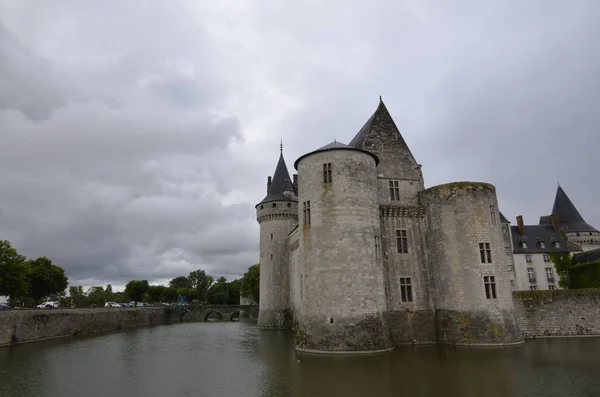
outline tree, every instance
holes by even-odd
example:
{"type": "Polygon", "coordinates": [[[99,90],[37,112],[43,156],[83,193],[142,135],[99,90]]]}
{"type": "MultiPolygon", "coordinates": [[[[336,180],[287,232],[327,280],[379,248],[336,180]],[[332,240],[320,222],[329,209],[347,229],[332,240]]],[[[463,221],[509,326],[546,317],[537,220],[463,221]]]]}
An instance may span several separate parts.
{"type": "Polygon", "coordinates": [[[164,291],[166,287],[165,287],[161,285],[150,285],[147,292],[151,302],[158,302],[160,301],[164,291]]]}
{"type": "Polygon", "coordinates": [[[42,298],[52,294],[60,294],[64,292],[68,284],[68,278],[65,274],[64,269],[58,266],[53,265],[50,259],[45,257],[41,257],[34,260],[27,261],[28,275],[30,285],[29,296],[37,301],[42,298]]]}
{"type": "Polygon", "coordinates": [[[139,302],[143,300],[144,296],[149,289],[149,285],[147,280],[132,280],[126,284],[125,288],[125,292],[131,301],[139,302]]]}
{"type": "Polygon", "coordinates": [[[113,294],[112,285],[110,284],[108,284],[105,289],[104,291],[105,293],[105,299],[108,300],[112,300],[113,298],[113,294]]]}
{"type": "Polygon", "coordinates": [[[69,289],[69,294],[71,298],[72,303],[78,307],[82,307],[87,306],[88,300],[88,298],[86,297],[82,286],[70,286],[69,289]]]}
{"type": "Polygon", "coordinates": [[[177,298],[177,290],[176,288],[168,287],[163,290],[162,299],[162,301],[170,303],[170,302],[174,302],[177,298]]]}
{"type": "Polygon", "coordinates": [[[88,303],[93,304],[99,306],[104,306],[105,301],[106,303],[106,298],[104,288],[100,286],[93,286],[95,287],[90,287],[87,292],[88,303]]]}
{"type": "Polygon", "coordinates": [[[212,284],[214,282],[214,278],[206,273],[204,270],[197,270],[190,272],[189,277],[188,277],[191,283],[192,288],[197,289],[197,295],[198,299],[202,300],[206,300],[206,294],[208,289],[212,284]]]}
{"type": "Polygon", "coordinates": [[[9,297],[11,305],[14,304],[15,298],[24,296],[28,293],[29,283],[27,275],[26,260],[24,256],[19,255],[15,249],[11,247],[9,241],[4,240],[0,240],[0,296],[4,295],[9,297]]]}
{"type": "Polygon", "coordinates": [[[258,303],[259,299],[260,275],[260,268],[259,264],[255,264],[257,265],[250,266],[240,281],[240,290],[242,296],[252,298],[258,303]]]}
{"type": "Polygon", "coordinates": [[[228,283],[228,292],[229,290],[228,304],[240,304],[240,297],[241,279],[237,280],[235,280],[228,283]]]}
{"type": "Polygon", "coordinates": [[[192,284],[189,278],[184,276],[180,276],[172,279],[169,283],[169,287],[174,288],[192,288],[192,284]]]}
{"type": "Polygon", "coordinates": [[[554,265],[559,276],[559,287],[564,288],[569,287],[568,278],[569,272],[572,265],[572,258],[569,254],[557,253],[550,253],[549,256],[554,265]]]}

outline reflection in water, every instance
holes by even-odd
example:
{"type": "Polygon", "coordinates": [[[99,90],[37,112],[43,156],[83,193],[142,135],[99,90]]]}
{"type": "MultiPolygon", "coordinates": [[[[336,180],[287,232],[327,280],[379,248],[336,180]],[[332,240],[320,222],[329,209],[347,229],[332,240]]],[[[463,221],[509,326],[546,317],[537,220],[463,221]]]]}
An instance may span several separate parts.
{"type": "Polygon", "coordinates": [[[139,396],[249,396],[256,397],[295,396],[299,397],[364,396],[372,397],[401,396],[472,396],[503,397],[600,396],[600,338],[550,339],[531,341],[517,347],[494,349],[479,349],[436,347],[400,348],[392,352],[361,356],[334,356],[314,355],[294,352],[291,332],[258,330],[251,324],[244,321],[228,323],[191,323],[135,329],[113,333],[42,342],[0,349],[0,397],[139,396]]]}

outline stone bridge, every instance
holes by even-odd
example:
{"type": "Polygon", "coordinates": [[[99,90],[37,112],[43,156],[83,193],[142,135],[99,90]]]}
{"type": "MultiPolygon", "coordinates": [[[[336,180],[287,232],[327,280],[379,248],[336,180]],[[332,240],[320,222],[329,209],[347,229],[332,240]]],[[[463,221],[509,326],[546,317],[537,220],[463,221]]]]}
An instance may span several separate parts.
{"type": "Polygon", "coordinates": [[[237,321],[242,318],[251,319],[258,319],[258,305],[189,305],[191,306],[174,307],[172,308],[171,319],[175,321],[188,322],[199,322],[215,320],[218,321],[237,321]]]}

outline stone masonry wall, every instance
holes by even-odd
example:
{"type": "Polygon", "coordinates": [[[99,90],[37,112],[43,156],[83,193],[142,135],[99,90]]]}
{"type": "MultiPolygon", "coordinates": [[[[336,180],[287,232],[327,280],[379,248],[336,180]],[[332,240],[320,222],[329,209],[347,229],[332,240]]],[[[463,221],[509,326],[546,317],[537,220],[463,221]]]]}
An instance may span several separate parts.
{"type": "Polygon", "coordinates": [[[420,197],[427,215],[428,233],[429,263],[435,294],[434,298],[436,339],[438,343],[483,345],[520,343],[523,339],[515,318],[510,284],[510,258],[504,250],[504,239],[497,210],[498,205],[494,186],[486,183],[460,182],[432,187],[422,192],[420,197]],[[495,295],[490,291],[490,297],[486,297],[484,281],[493,276],[495,295]],[[480,243],[491,250],[491,261],[486,257],[482,263],[480,253],[480,243]]]}
{"type": "Polygon", "coordinates": [[[298,164],[300,195],[300,246],[303,256],[304,282],[298,326],[297,348],[304,350],[333,351],[370,351],[392,348],[383,314],[386,308],[383,270],[375,249],[376,238],[381,237],[376,184],[376,163],[372,156],[361,151],[341,149],[312,154],[302,159],[298,164]],[[323,183],[323,163],[332,163],[333,183],[323,183]],[[303,203],[310,200],[311,225],[304,225],[303,203]]]}
{"type": "Polygon", "coordinates": [[[542,337],[573,336],[600,335],[600,289],[593,290],[566,290],[544,291],[519,291],[513,293],[514,302],[516,314],[525,338],[542,337]]]}
{"type": "Polygon", "coordinates": [[[139,326],[164,324],[170,321],[172,312],[166,308],[124,309],[62,309],[40,310],[8,310],[0,312],[0,347],[13,343],[19,343],[91,333],[139,326]]]}

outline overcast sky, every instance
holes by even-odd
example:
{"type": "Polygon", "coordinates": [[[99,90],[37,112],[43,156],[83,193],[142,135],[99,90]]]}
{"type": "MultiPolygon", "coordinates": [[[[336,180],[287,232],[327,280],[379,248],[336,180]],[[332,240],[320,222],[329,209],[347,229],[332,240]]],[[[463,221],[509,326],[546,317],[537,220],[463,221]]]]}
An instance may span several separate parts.
{"type": "Polygon", "coordinates": [[[0,2],[0,239],[7,239],[27,257],[47,256],[66,269],[73,285],[113,284],[120,287],[133,278],[161,282],[201,267],[216,277],[236,278],[258,260],[258,227],[253,206],[266,194],[266,177],[274,172],[281,138],[290,174],[296,157],[336,139],[347,144],[376,108],[380,94],[424,172],[426,186],[461,180],[487,181],[497,186],[501,210],[512,222],[521,213],[528,224],[551,212],[557,180],[589,223],[600,229],[600,155],[600,1],[585,1],[355,1],[162,1],[4,0],[0,2]]]}

